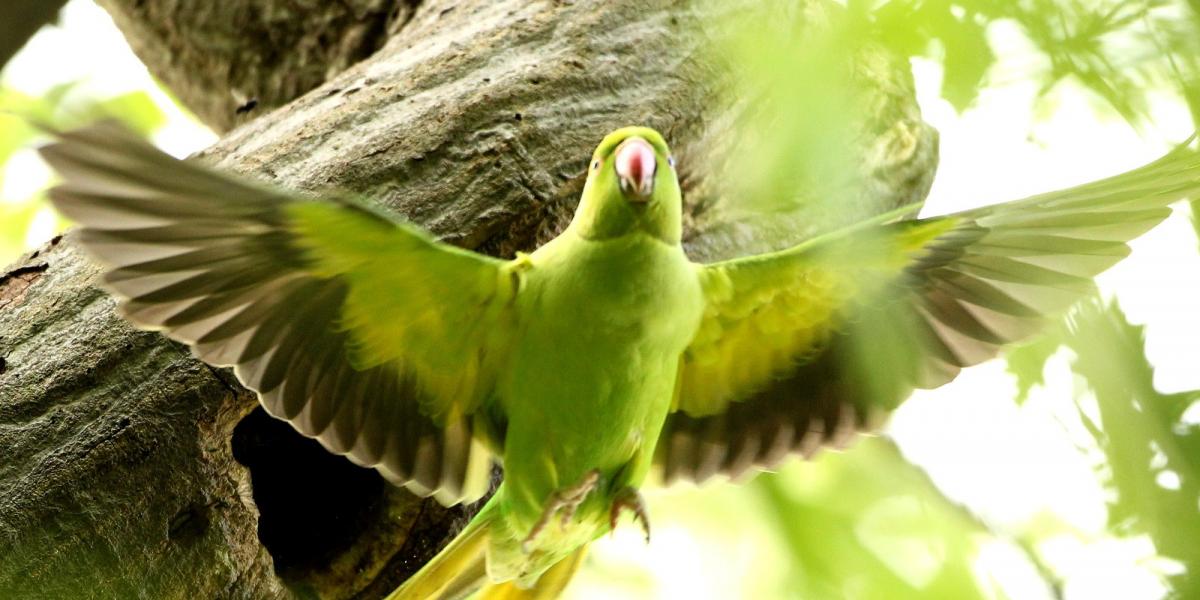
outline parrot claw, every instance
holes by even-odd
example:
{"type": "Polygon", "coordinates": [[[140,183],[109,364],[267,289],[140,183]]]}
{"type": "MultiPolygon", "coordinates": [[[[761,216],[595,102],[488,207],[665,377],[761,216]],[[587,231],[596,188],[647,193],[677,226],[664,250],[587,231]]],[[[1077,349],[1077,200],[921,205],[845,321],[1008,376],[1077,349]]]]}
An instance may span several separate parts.
{"type": "Polygon", "coordinates": [[[646,543],[650,543],[650,527],[648,514],[643,497],[635,488],[627,487],[622,490],[614,500],[610,510],[610,532],[615,530],[623,510],[630,510],[643,529],[646,543]]]}
{"type": "Polygon", "coordinates": [[[587,473],[579,483],[572,487],[561,489],[552,494],[538,520],[521,544],[522,553],[529,554],[532,550],[532,544],[548,524],[555,514],[560,514],[562,527],[566,527],[573,518],[579,506],[598,485],[600,478],[600,472],[597,468],[587,473]]]}

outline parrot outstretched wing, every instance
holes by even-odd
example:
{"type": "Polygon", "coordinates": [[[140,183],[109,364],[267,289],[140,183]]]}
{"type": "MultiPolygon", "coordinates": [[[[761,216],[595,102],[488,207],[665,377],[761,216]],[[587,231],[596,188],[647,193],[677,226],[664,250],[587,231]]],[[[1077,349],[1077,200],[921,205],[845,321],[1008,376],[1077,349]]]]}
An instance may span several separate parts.
{"type": "Polygon", "coordinates": [[[684,478],[699,482],[719,473],[735,478],[754,468],[770,468],[789,454],[809,455],[825,444],[840,444],[862,429],[870,428],[916,388],[935,388],[952,380],[962,368],[993,358],[1002,346],[1027,338],[1094,288],[1092,278],[1129,254],[1126,243],[1166,219],[1171,202],[1200,195],[1200,154],[1185,144],[1157,161],[1128,173],[1074,188],[941,217],[895,222],[884,217],[778,252],[715,263],[701,268],[707,306],[699,331],[682,358],[677,398],[658,442],[655,461],[667,483],[684,478]]]}
{"type": "Polygon", "coordinates": [[[494,379],[499,351],[512,317],[506,312],[516,284],[508,263],[441,244],[422,232],[347,199],[320,200],[247,182],[164,154],[111,121],[66,134],[40,151],[66,181],[49,192],[54,207],[81,226],[77,239],[104,267],[104,284],[121,298],[121,311],[130,321],[190,345],[194,354],[211,365],[232,366],[239,380],[258,393],[266,410],[359,464],[374,467],[391,481],[448,504],[480,497],[488,488],[492,454],[479,438],[479,407],[494,379]]]}

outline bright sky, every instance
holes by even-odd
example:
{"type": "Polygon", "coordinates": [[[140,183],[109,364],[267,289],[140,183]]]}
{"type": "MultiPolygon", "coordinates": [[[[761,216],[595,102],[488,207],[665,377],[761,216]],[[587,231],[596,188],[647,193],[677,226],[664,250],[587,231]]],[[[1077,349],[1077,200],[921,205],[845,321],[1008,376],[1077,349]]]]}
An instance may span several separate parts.
{"type": "MultiPolygon", "coordinates": [[[[912,460],[925,468],[944,491],[1001,530],[1017,534],[1047,514],[1075,530],[1042,545],[1048,563],[1064,577],[1068,598],[1158,598],[1164,590],[1145,562],[1154,554],[1149,540],[1116,540],[1106,535],[1104,496],[1088,455],[1077,447],[1090,441],[1079,434],[1072,405],[1073,383],[1066,356],[1057,356],[1047,368],[1047,381],[1022,408],[1012,402],[1014,383],[997,361],[969,370],[950,386],[914,397],[895,415],[889,430],[912,460]]],[[[973,108],[961,115],[939,97],[940,69],[934,62],[918,61],[914,65],[924,117],[941,131],[941,166],[926,210],[929,215],[1013,199],[1110,175],[1154,159],[1194,129],[1184,106],[1166,95],[1154,102],[1154,126],[1137,133],[1119,119],[1098,117],[1092,99],[1076,88],[1064,85],[1056,94],[1052,112],[1033,125],[1032,102],[1036,89],[1020,76],[1033,57],[1009,31],[992,31],[1006,62],[992,75],[1014,84],[988,89],[973,108]]],[[[1133,322],[1146,324],[1148,355],[1157,368],[1156,385],[1165,392],[1200,388],[1200,312],[1195,309],[1196,292],[1200,289],[1200,253],[1184,207],[1167,223],[1135,243],[1133,256],[1100,279],[1105,293],[1116,296],[1133,322]]],[[[61,26],[41,31],[2,74],[7,85],[34,94],[65,80],[84,79],[90,88],[109,93],[148,89],[168,112],[169,124],[154,140],[174,155],[185,156],[216,138],[177,111],[130,52],[104,12],[87,1],[72,0],[64,12],[61,26]]],[[[668,524],[647,548],[631,527],[596,546],[598,572],[630,563],[646,566],[658,589],[695,598],[731,597],[752,588],[744,577],[756,571],[746,562],[755,549],[725,547],[731,540],[750,539],[734,530],[723,536],[668,524]]],[[[1000,579],[1011,596],[1024,599],[1046,597],[1021,556],[1010,549],[994,548],[981,555],[981,566],[1000,579]]],[[[9,164],[0,198],[23,198],[43,184],[49,174],[31,152],[17,156],[9,164]]],[[[668,497],[653,504],[652,511],[687,511],[668,497]]],[[[49,217],[31,232],[31,244],[49,236],[49,217]]],[[[576,598],[593,597],[577,586],[576,598]]]]}
{"type": "MultiPolygon", "coordinates": [[[[70,81],[78,81],[87,90],[100,97],[136,90],[148,91],[167,117],[167,123],[154,137],[155,144],[176,157],[183,157],[212,143],[216,138],[212,132],[185,116],[155,83],[141,62],[134,56],[107,14],[91,1],[73,0],[62,10],[59,26],[42,28],[5,67],[1,75],[6,86],[33,95],[40,95],[53,86],[70,81]]],[[[24,200],[49,181],[50,171],[31,149],[16,154],[8,161],[0,187],[0,202],[24,200]]],[[[55,218],[48,207],[37,214],[27,233],[26,246],[35,248],[54,234],[55,218]]]]}
{"type": "MultiPolygon", "coordinates": [[[[889,428],[907,456],[925,468],[943,491],[998,528],[1017,533],[1045,512],[1078,529],[1083,538],[1065,534],[1045,544],[1048,563],[1065,576],[1069,598],[1157,598],[1165,592],[1160,582],[1141,562],[1154,555],[1149,540],[1114,540],[1106,536],[1104,494],[1090,458],[1076,445],[1094,446],[1090,437],[1081,433],[1073,403],[1074,383],[1066,355],[1058,355],[1046,367],[1046,386],[1036,389],[1023,407],[1014,405],[1015,383],[997,360],[967,371],[949,386],[916,395],[897,412],[889,428]],[[1064,424],[1076,435],[1064,435],[1064,424]]],[[[1122,119],[1097,115],[1095,100],[1075,86],[1062,86],[1055,92],[1053,113],[1033,121],[1035,86],[1019,76],[1020,69],[1029,69],[1032,54],[1020,48],[1015,36],[1000,26],[991,36],[1009,62],[998,65],[993,78],[1015,83],[986,90],[975,106],[960,116],[940,96],[940,67],[920,60],[914,66],[924,118],[941,131],[941,164],[926,210],[930,215],[1004,201],[1105,177],[1153,161],[1194,130],[1187,108],[1175,98],[1156,96],[1152,109],[1154,122],[1146,131],[1135,132],[1122,119]]],[[[1200,354],[1200,314],[1194,301],[1200,286],[1200,254],[1186,205],[1180,205],[1168,222],[1133,243],[1133,255],[1099,279],[1104,294],[1116,297],[1132,323],[1146,325],[1147,355],[1156,369],[1155,385],[1162,392],[1200,389],[1200,373],[1194,365],[1200,354]]]]}

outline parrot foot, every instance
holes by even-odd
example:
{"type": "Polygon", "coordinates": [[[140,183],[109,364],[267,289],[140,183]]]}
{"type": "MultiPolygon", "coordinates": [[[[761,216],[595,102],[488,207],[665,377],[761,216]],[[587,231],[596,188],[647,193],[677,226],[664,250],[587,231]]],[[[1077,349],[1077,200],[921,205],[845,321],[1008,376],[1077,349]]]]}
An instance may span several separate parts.
{"type": "Polygon", "coordinates": [[[532,550],[532,544],[556,514],[560,514],[561,522],[564,527],[572,520],[579,506],[598,485],[600,478],[600,472],[597,468],[587,473],[579,483],[573,486],[558,490],[552,494],[538,520],[521,544],[522,552],[529,554],[532,550]]]}
{"type": "Polygon", "coordinates": [[[635,518],[641,525],[645,535],[646,544],[650,542],[650,527],[648,514],[643,497],[637,489],[630,487],[626,487],[616,496],[610,509],[610,531],[615,531],[619,519],[624,509],[632,512],[635,518]]]}

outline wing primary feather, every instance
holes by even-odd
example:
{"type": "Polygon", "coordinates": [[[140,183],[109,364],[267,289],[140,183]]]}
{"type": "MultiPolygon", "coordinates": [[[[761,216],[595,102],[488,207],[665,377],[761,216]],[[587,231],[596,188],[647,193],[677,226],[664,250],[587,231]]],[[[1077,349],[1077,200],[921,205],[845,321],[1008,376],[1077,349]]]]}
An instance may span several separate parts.
{"type": "Polygon", "coordinates": [[[189,344],[197,358],[222,366],[232,366],[238,379],[257,392],[269,414],[289,420],[296,429],[359,464],[376,466],[389,480],[450,503],[482,492],[491,456],[472,438],[479,398],[455,396],[457,390],[487,397],[496,366],[471,363],[457,370],[473,380],[448,391],[421,379],[426,373],[454,371],[453,355],[484,356],[486,344],[504,344],[508,305],[495,305],[506,262],[437,243],[432,237],[350,197],[334,193],[322,201],[304,194],[285,192],[167,156],[114,122],[59,134],[41,153],[64,178],[49,194],[52,204],[81,225],[75,239],[104,267],[104,286],[122,298],[119,310],[135,323],[189,344]],[[396,347],[375,348],[361,342],[384,330],[398,333],[396,347]],[[410,344],[409,337],[452,339],[453,353],[435,343],[410,344]],[[437,423],[424,413],[457,415],[458,422],[437,423]],[[355,368],[363,352],[370,364],[355,368]]]}
{"type": "Polygon", "coordinates": [[[1171,202],[1200,197],[1200,153],[1192,141],[1147,166],[1100,181],[1007,203],[937,217],[897,222],[894,214],[876,218],[810,240],[789,249],[705,265],[701,272],[707,304],[705,316],[681,363],[680,388],[660,440],[667,449],[656,458],[657,466],[674,477],[704,479],[716,473],[736,475],[751,467],[770,468],[778,458],[783,422],[798,431],[785,451],[808,456],[826,444],[840,445],[872,426],[916,388],[933,388],[952,380],[962,368],[994,357],[1004,345],[1025,340],[1079,299],[1095,292],[1093,278],[1128,255],[1127,243],[1167,218],[1171,202]],[[711,457],[725,453],[714,473],[711,457]]]}

